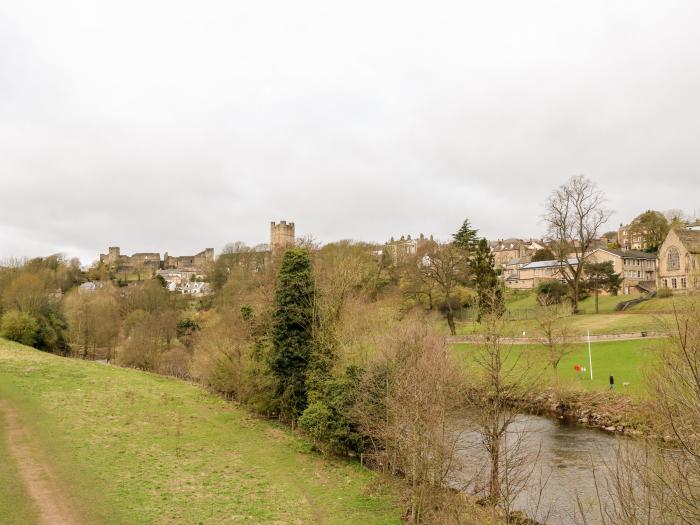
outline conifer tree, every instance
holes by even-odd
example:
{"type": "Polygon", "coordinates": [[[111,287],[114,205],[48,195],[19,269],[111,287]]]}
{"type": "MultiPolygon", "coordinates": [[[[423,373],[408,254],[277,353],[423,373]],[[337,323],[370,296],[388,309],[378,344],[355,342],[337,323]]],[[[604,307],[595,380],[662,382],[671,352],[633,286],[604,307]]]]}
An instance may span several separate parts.
{"type": "Polygon", "coordinates": [[[314,282],[311,263],[308,251],[301,248],[293,248],[285,251],[278,276],[272,330],[272,347],[268,358],[270,369],[276,381],[275,396],[279,405],[281,415],[295,421],[307,406],[307,374],[312,357],[314,342],[315,307],[314,294],[314,282]]]}
{"type": "Polygon", "coordinates": [[[454,244],[458,247],[465,250],[470,251],[475,248],[478,242],[477,235],[478,230],[471,228],[469,219],[465,219],[459,230],[454,235],[453,233],[454,244]]]}
{"type": "Polygon", "coordinates": [[[470,263],[471,269],[478,297],[478,320],[480,323],[482,316],[489,314],[494,314],[498,316],[502,315],[505,310],[502,289],[498,281],[498,277],[494,267],[494,258],[486,239],[482,238],[478,243],[475,251],[470,263]]]}

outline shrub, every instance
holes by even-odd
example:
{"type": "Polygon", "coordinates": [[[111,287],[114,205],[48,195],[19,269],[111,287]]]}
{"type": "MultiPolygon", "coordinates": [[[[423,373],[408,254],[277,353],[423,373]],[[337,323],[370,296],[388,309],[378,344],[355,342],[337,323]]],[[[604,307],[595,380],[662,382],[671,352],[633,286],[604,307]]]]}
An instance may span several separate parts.
{"type": "Polygon", "coordinates": [[[656,296],[659,298],[667,298],[672,296],[673,294],[671,289],[669,288],[659,288],[657,291],[656,296]]]}
{"type": "Polygon", "coordinates": [[[0,335],[8,339],[28,346],[32,346],[36,343],[39,327],[37,320],[30,314],[16,310],[10,310],[3,315],[0,324],[0,335]]]}
{"type": "Polygon", "coordinates": [[[542,305],[546,305],[561,304],[563,300],[567,295],[568,289],[566,285],[560,281],[555,279],[550,279],[540,283],[536,289],[538,302],[542,305]]]}

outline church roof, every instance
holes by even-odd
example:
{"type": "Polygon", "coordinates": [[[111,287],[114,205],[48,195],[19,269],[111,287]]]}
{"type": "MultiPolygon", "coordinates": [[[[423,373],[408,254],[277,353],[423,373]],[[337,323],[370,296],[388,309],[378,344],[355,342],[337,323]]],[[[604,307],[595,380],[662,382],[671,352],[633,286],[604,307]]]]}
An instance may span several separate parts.
{"type": "Polygon", "coordinates": [[[675,232],[680,241],[684,246],[688,252],[695,254],[700,254],[700,230],[675,229],[675,232]]]}

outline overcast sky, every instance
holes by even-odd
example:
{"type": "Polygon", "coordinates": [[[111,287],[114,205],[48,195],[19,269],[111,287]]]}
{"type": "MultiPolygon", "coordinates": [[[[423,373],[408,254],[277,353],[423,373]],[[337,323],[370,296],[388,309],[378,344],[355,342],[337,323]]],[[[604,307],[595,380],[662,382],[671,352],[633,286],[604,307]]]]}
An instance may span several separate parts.
{"type": "Polygon", "coordinates": [[[427,233],[446,240],[466,216],[488,238],[541,236],[542,203],[555,185],[580,172],[599,182],[615,212],[609,230],[648,208],[700,210],[700,2],[694,1],[405,1],[161,1],[7,1],[0,3],[0,258],[64,252],[90,262],[109,245],[120,245],[123,252],[154,251],[188,254],[237,240],[253,244],[267,241],[270,220],[296,221],[298,235],[312,235],[323,242],[345,238],[380,241],[406,233],[427,233]]]}

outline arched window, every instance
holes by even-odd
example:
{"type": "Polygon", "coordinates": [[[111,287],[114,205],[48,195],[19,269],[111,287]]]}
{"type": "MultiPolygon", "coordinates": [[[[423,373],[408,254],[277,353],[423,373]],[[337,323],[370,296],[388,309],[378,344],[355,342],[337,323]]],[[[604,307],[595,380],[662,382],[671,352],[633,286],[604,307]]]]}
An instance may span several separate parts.
{"type": "Polygon", "coordinates": [[[667,270],[676,270],[680,269],[680,257],[677,248],[672,247],[668,250],[667,259],[667,270]]]}

